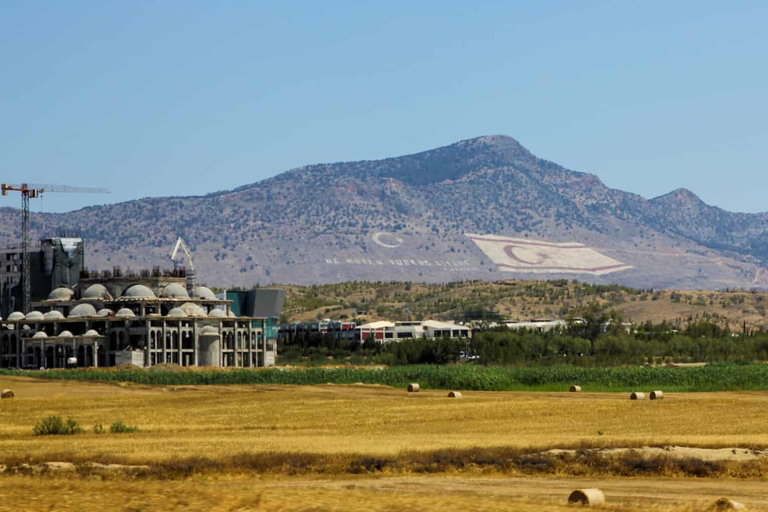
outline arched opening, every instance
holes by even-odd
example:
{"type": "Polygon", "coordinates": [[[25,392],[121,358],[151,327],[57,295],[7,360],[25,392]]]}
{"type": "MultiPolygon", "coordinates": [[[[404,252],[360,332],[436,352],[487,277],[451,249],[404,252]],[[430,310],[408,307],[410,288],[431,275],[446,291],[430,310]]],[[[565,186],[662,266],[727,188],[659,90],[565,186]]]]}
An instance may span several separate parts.
{"type": "Polygon", "coordinates": [[[45,358],[43,364],[40,366],[44,366],[46,368],[55,368],[55,351],[53,345],[45,348],[45,358]]]}

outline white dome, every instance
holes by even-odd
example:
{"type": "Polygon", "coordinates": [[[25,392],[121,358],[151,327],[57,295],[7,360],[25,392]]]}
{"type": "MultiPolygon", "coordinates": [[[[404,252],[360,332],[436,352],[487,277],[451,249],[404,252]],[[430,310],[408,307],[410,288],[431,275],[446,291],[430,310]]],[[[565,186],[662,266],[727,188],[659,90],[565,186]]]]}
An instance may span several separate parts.
{"type": "Polygon", "coordinates": [[[25,315],[21,312],[16,311],[12,313],[8,316],[7,320],[12,321],[16,321],[23,320],[25,319],[25,315]]]}
{"type": "Polygon", "coordinates": [[[127,308],[120,308],[122,309],[118,310],[115,316],[121,318],[130,318],[135,317],[135,315],[133,311],[127,308]]]}
{"type": "Polygon", "coordinates": [[[67,301],[72,299],[74,295],[74,291],[68,288],[64,287],[59,287],[50,292],[49,297],[48,295],[48,300],[63,301],[67,301]]]}
{"type": "Polygon", "coordinates": [[[83,336],[90,337],[96,337],[100,336],[98,332],[96,330],[93,329],[87,330],[83,336]]]}
{"type": "Polygon", "coordinates": [[[64,319],[64,315],[59,311],[57,310],[53,310],[46,313],[45,312],[44,319],[47,320],[57,320],[64,319]]]}
{"type": "Polygon", "coordinates": [[[190,297],[185,287],[177,283],[171,283],[165,287],[162,293],[161,292],[161,297],[166,298],[181,298],[186,299],[190,297]]]}
{"type": "Polygon", "coordinates": [[[69,330],[65,330],[58,334],[58,337],[73,337],[73,335],[69,330]]]}
{"type": "Polygon", "coordinates": [[[102,308],[97,312],[96,316],[99,317],[105,317],[114,315],[113,311],[107,308],[102,308]]]}
{"type": "Polygon", "coordinates": [[[32,311],[26,315],[26,320],[42,320],[44,319],[44,315],[42,312],[38,311],[32,311]]]}
{"type": "Polygon", "coordinates": [[[68,318],[91,317],[97,316],[97,312],[94,306],[90,304],[86,303],[81,303],[74,307],[69,313],[68,318]]]}
{"type": "Polygon", "coordinates": [[[31,337],[34,338],[47,338],[47,334],[43,331],[38,331],[31,337]]]}
{"type": "Polygon", "coordinates": [[[216,299],[215,294],[208,288],[204,286],[195,287],[193,294],[195,298],[206,299],[216,299]]]}
{"type": "Polygon", "coordinates": [[[181,305],[180,308],[185,311],[188,316],[207,316],[204,309],[200,306],[196,304],[187,302],[181,305]]]}
{"type": "Polygon", "coordinates": [[[237,316],[233,313],[234,312],[230,310],[228,313],[228,317],[234,318],[237,316]]]}
{"type": "Polygon", "coordinates": [[[135,284],[126,289],[123,293],[123,297],[134,298],[154,298],[156,297],[154,293],[151,289],[146,286],[139,284],[135,284]]]}
{"type": "Polygon", "coordinates": [[[179,308],[173,308],[168,312],[167,316],[170,317],[186,317],[187,315],[185,311],[183,309],[179,308]]]}
{"type": "Polygon", "coordinates": [[[200,336],[207,337],[219,336],[219,334],[218,329],[212,326],[204,326],[200,333],[200,336]]]}
{"type": "Polygon", "coordinates": [[[96,283],[87,288],[82,295],[82,299],[87,300],[110,300],[113,299],[111,295],[103,284],[96,283]]]}
{"type": "Polygon", "coordinates": [[[225,310],[219,309],[213,309],[209,311],[208,316],[211,318],[225,318],[227,315],[225,310]]]}

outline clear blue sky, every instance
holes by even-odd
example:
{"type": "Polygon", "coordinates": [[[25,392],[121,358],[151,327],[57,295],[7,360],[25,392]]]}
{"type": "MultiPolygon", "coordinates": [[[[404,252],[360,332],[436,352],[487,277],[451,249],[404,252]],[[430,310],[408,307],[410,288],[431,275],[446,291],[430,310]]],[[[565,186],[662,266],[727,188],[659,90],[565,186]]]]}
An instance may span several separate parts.
{"type": "MultiPolygon", "coordinates": [[[[677,1],[651,2],[516,2],[420,1],[356,2],[68,1],[3,0],[0,4],[0,180],[111,187],[111,196],[49,194],[42,207],[49,212],[151,196],[201,194],[251,183],[304,164],[388,157],[411,153],[486,134],[510,134],[537,155],[575,170],[594,173],[610,186],[652,197],[685,186],[709,203],[736,211],[768,211],[768,2],[677,1]]],[[[18,206],[18,196],[0,199],[0,205],[18,206]]]]}

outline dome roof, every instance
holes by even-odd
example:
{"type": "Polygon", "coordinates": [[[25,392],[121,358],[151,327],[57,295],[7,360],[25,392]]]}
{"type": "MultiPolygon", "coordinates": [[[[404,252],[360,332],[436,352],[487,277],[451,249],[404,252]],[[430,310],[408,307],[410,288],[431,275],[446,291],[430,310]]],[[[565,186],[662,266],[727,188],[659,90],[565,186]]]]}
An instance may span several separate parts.
{"type": "Polygon", "coordinates": [[[208,316],[212,318],[225,318],[227,315],[225,310],[219,309],[213,309],[209,311],[208,316]]]}
{"type": "Polygon", "coordinates": [[[171,283],[165,287],[162,293],[161,292],[161,297],[166,298],[189,298],[189,295],[185,287],[177,283],[171,283]]]}
{"type": "Polygon", "coordinates": [[[59,311],[55,310],[53,310],[44,314],[44,319],[47,320],[55,320],[64,319],[64,315],[59,311]]]}
{"type": "Polygon", "coordinates": [[[82,295],[82,299],[87,300],[100,300],[102,299],[111,300],[112,298],[111,294],[108,291],[102,284],[97,283],[90,286],[86,289],[82,295]]]}
{"type": "Polygon", "coordinates": [[[58,334],[58,337],[73,337],[73,334],[68,330],[64,330],[58,334]]]}
{"type": "Polygon", "coordinates": [[[186,317],[187,315],[185,311],[183,309],[179,308],[173,308],[168,312],[167,316],[170,317],[186,317]]]}
{"type": "Polygon", "coordinates": [[[64,287],[59,287],[50,292],[49,297],[48,295],[48,300],[63,301],[71,300],[74,295],[74,291],[68,288],[64,287]]]}
{"type": "Polygon", "coordinates": [[[156,297],[154,293],[151,289],[144,285],[139,284],[135,284],[126,289],[123,293],[123,297],[134,298],[154,298],[156,297]]]}
{"type": "Polygon", "coordinates": [[[228,317],[234,318],[237,316],[230,310],[228,313],[228,317]]]}
{"type": "Polygon", "coordinates": [[[26,315],[26,320],[42,320],[44,319],[44,315],[42,312],[38,311],[32,311],[26,315]]]}
{"type": "Polygon", "coordinates": [[[96,314],[97,317],[105,317],[114,315],[113,311],[107,308],[101,308],[96,314]]]}
{"type": "Polygon", "coordinates": [[[181,305],[180,308],[185,311],[188,316],[207,316],[204,309],[199,305],[192,303],[188,302],[181,305]]]}
{"type": "Polygon", "coordinates": [[[97,316],[97,312],[94,306],[90,304],[86,303],[81,303],[74,307],[69,313],[68,318],[89,317],[93,317],[97,316]]]}
{"type": "Polygon", "coordinates": [[[135,315],[133,311],[127,308],[120,308],[122,309],[118,310],[115,316],[121,318],[130,318],[135,317],[135,315]]]}
{"type": "Polygon", "coordinates": [[[96,337],[100,336],[98,332],[96,330],[93,329],[87,330],[83,336],[90,337],[96,337]]]}
{"type": "Polygon", "coordinates": [[[43,331],[38,331],[31,337],[34,338],[47,338],[47,334],[43,331]]]}
{"type": "Polygon", "coordinates": [[[7,320],[12,321],[16,321],[23,320],[25,319],[25,315],[21,312],[16,311],[12,313],[8,316],[7,320]]]}
{"type": "Polygon", "coordinates": [[[197,286],[194,290],[193,296],[196,298],[205,299],[216,299],[215,294],[208,288],[204,286],[197,286]]]}
{"type": "Polygon", "coordinates": [[[204,326],[200,333],[200,336],[207,337],[219,336],[219,334],[218,329],[212,326],[204,326]]]}

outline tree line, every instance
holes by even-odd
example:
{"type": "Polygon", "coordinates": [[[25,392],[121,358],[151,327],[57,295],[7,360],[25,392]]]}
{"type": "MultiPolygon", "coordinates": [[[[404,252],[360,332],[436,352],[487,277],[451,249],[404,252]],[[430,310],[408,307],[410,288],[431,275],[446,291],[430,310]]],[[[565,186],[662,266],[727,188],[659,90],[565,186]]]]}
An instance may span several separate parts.
{"type": "Polygon", "coordinates": [[[666,322],[626,325],[617,313],[589,310],[577,318],[569,318],[563,327],[544,332],[527,329],[509,329],[505,325],[475,329],[472,338],[423,338],[403,339],[383,344],[375,340],[340,340],[314,333],[282,341],[279,346],[280,359],[284,362],[301,362],[326,363],[330,357],[336,360],[351,360],[354,364],[375,363],[396,365],[417,364],[449,364],[463,361],[486,365],[535,365],[568,364],[580,366],[607,366],[625,364],[657,364],[665,362],[708,362],[750,360],[768,360],[768,332],[743,329],[736,331],[708,320],[691,321],[684,327],[666,322]]]}

